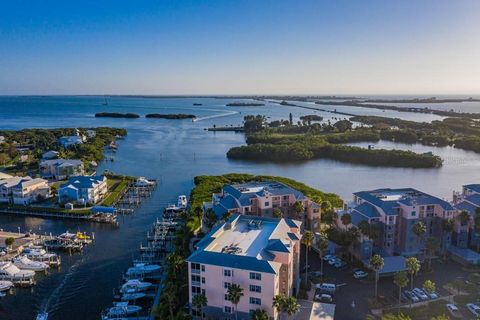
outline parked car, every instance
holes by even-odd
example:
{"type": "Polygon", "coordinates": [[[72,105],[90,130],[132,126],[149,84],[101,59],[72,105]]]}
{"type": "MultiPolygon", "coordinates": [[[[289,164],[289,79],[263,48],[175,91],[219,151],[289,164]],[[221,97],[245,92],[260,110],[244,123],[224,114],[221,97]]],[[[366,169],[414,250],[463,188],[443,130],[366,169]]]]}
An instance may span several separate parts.
{"type": "Polygon", "coordinates": [[[338,260],[334,263],[334,267],[337,268],[342,268],[348,265],[347,264],[345,261],[338,259],[340,260],[338,260]]]}
{"type": "Polygon", "coordinates": [[[430,293],[426,290],[425,289],[423,290],[427,296],[431,299],[436,299],[440,296],[435,292],[432,292],[430,293]]]}
{"type": "Polygon", "coordinates": [[[336,256],[331,254],[328,254],[324,256],[323,259],[324,261],[328,261],[336,258],[336,256]]]}
{"type": "Polygon", "coordinates": [[[356,279],[360,279],[368,277],[368,273],[361,270],[358,270],[353,273],[353,277],[356,279]]]}
{"type": "Polygon", "coordinates": [[[414,288],[412,291],[414,295],[415,295],[422,300],[428,300],[429,298],[426,293],[422,290],[418,288],[414,288]]]}
{"type": "Polygon", "coordinates": [[[472,303],[468,303],[467,305],[466,303],[467,308],[474,316],[479,317],[480,315],[480,306],[477,305],[472,303]]]}
{"type": "Polygon", "coordinates": [[[308,274],[310,274],[310,276],[316,277],[320,277],[322,276],[322,272],[318,271],[312,271],[308,274]]]}
{"type": "Polygon", "coordinates": [[[335,292],[336,288],[336,286],[335,284],[327,283],[323,283],[319,284],[316,284],[315,288],[321,290],[322,292],[326,292],[331,293],[335,292]]]}
{"type": "Polygon", "coordinates": [[[315,296],[315,300],[318,301],[326,303],[332,303],[333,301],[333,297],[329,294],[316,294],[315,296]]]}
{"type": "Polygon", "coordinates": [[[455,317],[462,317],[461,313],[459,311],[458,307],[454,304],[446,304],[446,307],[450,314],[455,317]]]}
{"type": "Polygon", "coordinates": [[[410,291],[409,290],[405,290],[404,292],[405,294],[408,298],[410,300],[415,303],[415,302],[419,302],[420,300],[417,296],[410,291]]]}
{"type": "Polygon", "coordinates": [[[336,262],[340,260],[340,259],[336,257],[334,258],[333,258],[327,261],[329,265],[334,265],[336,262]]]}

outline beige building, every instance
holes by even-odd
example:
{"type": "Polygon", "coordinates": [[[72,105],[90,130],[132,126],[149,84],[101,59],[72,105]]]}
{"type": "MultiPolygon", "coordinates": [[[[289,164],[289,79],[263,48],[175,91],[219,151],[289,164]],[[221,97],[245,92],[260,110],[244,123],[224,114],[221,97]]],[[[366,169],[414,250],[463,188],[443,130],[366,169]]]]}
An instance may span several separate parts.
{"type": "MultiPolygon", "coordinates": [[[[273,297],[281,293],[287,296],[294,295],[299,287],[300,280],[299,276],[300,234],[301,222],[295,220],[270,218],[247,215],[234,215],[225,223],[216,226],[198,243],[196,251],[188,258],[189,298],[190,304],[195,295],[203,294],[207,297],[208,305],[203,311],[208,318],[223,319],[234,319],[235,306],[227,299],[228,288],[233,284],[239,284],[243,289],[243,294],[238,305],[238,319],[250,319],[250,312],[256,309],[264,309],[272,319],[277,319],[278,313],[272,306],[273,297]]],[[[199,311],[192,308],[192,314],[196,317],[200,317],[199,311]]]]}
{"type": "Polygon", "coordinates": [[[28,205],[41,199],[49,198],[50,194],[50,189],[47,180],[39,178],[31,179],[33,178],[26,176],[28,177],[13,177],[6,179],[0,180],[0,202],[17,204],[22,205],[28,205]]]}

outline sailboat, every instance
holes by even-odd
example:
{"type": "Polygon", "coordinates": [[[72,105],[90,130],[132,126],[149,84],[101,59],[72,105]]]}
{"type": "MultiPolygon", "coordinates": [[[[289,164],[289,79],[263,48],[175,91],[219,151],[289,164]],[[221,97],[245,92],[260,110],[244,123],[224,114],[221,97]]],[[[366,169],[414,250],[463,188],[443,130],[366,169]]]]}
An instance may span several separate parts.
{"type": "Polygon", "coordinates": [[[108,102],[105,95],[104,98],[104,103],[103,101],[102,105],[107,106],[108,104],[108,102]]]}

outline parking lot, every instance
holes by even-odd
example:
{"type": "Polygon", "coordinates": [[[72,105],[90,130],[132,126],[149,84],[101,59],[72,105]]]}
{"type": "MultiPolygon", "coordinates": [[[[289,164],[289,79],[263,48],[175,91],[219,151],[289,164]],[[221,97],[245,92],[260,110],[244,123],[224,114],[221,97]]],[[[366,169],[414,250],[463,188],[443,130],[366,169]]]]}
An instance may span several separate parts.
{"type": "MultiPolygon", "coordinates": [[[[337,288],[333,296],[333,303],[336,304],[336,311],[335,318],[340,319],[365,319],[369,311],[368,299],[374,297],[374,281],[373,275],[363,279],[355,279],[353,276],[353,266],[347,266],[341,269],[333,267],[324,261],[324,282],[335,284],[337,288]]],[[[442,287],[451,281],[458,280],[467,279],[469,273],[463,270],[460,264],[452,261],[435,261],[431,264],[435,272],[425,273],[420,272],[414,279],[414,287],[421,288],[424,281],[429,280],[435,282],[439,296],[448,296],[449,292],[442,287]]],[[[398,289],[393,282],[393,277],[380,278],[378,285],[378,294],[389,304],[395,307],[398,303],[398,289]]],[[[310,267],[310,272],[320,271],[321,267],[320,259],[316,251],[310,250],[308,263],[310,267]]],[[[468,316],[468,310],[465,314],[465,306],[459,306],[464,316],[468,316]]],[[[302,268],[306,258],[302,255],[301,260],[302,268]]],[[[411,288],[409,284],[405,289],[411,288]]],[[[445,314],[448,314],[446,307],[445,314]]]]}

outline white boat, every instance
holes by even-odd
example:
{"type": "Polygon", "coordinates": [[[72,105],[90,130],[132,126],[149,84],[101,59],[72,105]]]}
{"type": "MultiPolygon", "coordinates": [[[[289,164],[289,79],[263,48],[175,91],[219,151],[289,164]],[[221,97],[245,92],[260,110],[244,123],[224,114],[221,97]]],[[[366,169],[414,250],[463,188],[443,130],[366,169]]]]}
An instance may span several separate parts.
{"type": "Polygon", "coordinates": [[[126,275],[129,276],[139,275],[148,274],[161,270],[161,266],[157,265],[152,265],[140,263],[132,267],[127,270],[126,275]]]}
{"type": "Polygon", "coordinates": [[[139,187],[153,186],[155,183],[146,179],[145,177],[140,177],[136,180],[135,184],[138,188],[139,187]]]}
{"type": "Polygon", "coordinates": [[[36,318],[36,320],[47,320],[48,318],[48,313],[46,312],[42,312],[38,314],[36,318]]]}
{"type": "Polygon", "coordinates": [[[62,263],[61,262],[60,256],[54,253],[49,253],[45,250],[44,249],[32,248],[28,248],[23,251],[23,255],[24,255],[31,260],[46,263],[51,266],[58,266],[62,263]]]}
{"type": "Polygon", "coordinates": [[[132,301],[143,298],[147,295],[146,294],[142,292],[137,292],[133,293],[128,293],[124,294],[121,298],[122,301],[132,301]]]}
{"type": "Polygon", "coordinates": [[[14,287],[14,283],[10,281],[5,280],[1,280],[3,281],[0,281],[0,292],[8,291],[9,290],[13,287],[14,287]]]}
{"type": "Polygon", "coordinates": [[[47,270],[49,267],[49,265],[43,262],[33,261],[28,258],[25,256],[16,256],[12,261],[14,265],[20,269],[24,270],[43,271],[47,270]]]}
{"type": "Polygon", "coordinates": [[[187,197],[185,195],[182,195],[178,196],[177,204],[171,204],[167,206],[164,210],[164,213],[171,214],[173,214],[184,211],[187,207],[188,203],[187,197]]]}
{"type": "Polygon", "coordinates": [[[120,290],[123,293],[134,293],[147,290],[153,286],[152,283],[148,282],[143,282],[137,279],[133,279],[128,281],[123,285],[122,286],[120,290]]]}
{"type": "Polygon", "coordinates": [[[17,282],[21,283],[25,282],[32,283],[35,275],[35,271],[29,270],[21,270],[17,267],[11,262],[0,262],[0,280],[7,280],[11,281],[15,283],[17,282]]]}
{"type": "Polygon", "coordinates": [[[114,306],[108,309],[106,316],[107,317],[103,319],[109,319],[112,317],[125,316],[135,314],[141,311],[142,307],[134,305],[129,305],[128,302],[118,302],[113,305],[114,306]]]}
{"type": "Polygon", "coordinates": [[[25,248],[22,253],[28,256],[40,256],[45,254],[48,252],[44,249],[40,248],[25,248]]]}
{"type": "Polygon", "coordinates": [[[181,195],[178,197],[177,206],[182,209],[186,209],[188,202],[186,195],[181,195]]]}

